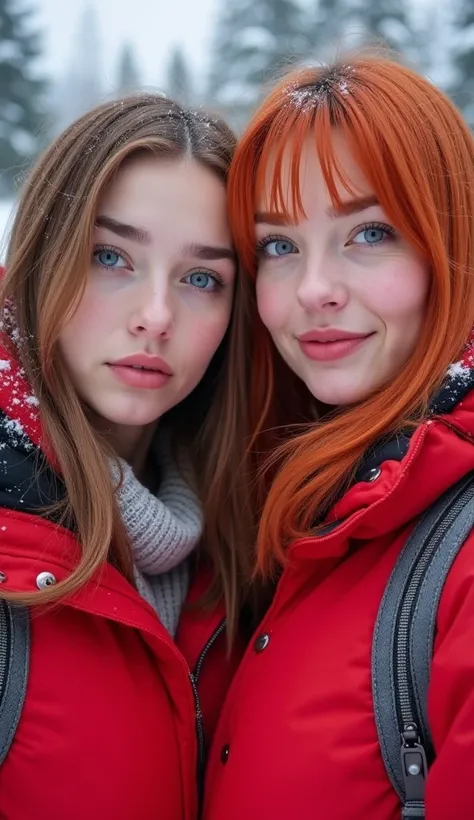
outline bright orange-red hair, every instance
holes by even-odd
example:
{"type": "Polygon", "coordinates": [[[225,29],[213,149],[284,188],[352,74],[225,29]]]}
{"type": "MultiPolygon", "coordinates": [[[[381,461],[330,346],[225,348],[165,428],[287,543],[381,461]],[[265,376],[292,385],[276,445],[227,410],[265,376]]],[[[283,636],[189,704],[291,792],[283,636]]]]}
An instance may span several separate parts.
{"type": "Polygon", "coordinates": [[[474,320],[473,236],[474,202],[474,139],[460,114],[444,94],[412,70],[386,58],[363,55],[328,67],[298,69],[284,78],[261,105],[244,134],[232,164],[229,182],[229,208],[233,232],[244,266],[254,279],[257,271],[254,231],[254,216],[257,200],[264,190],[267,207],[297,221],[304,214],[299,189],[299,171],[302,148],[312,138],[333,203],[338,206],[337,182],[352,192],[350,180],[344,179],[335,159],[332,136],[336,129],[343,137],[390,221],[427,260],[432,274],[425,321],[416,350],[401,372],[361,404],[341,409],[322,422],[313,424],[278,445],[277,431],[309,419],[310,395],[276,355],[270,337],[256,315],[254,321],[252,384],[253,449],[260,455],[272,453],[271,463],[278,466],[269,490],[260,474],[260,499],[265,497],[258,541],[258,568],[267,575],[283,560],[288,542],[307,534],[315,521],[321,521],[342,489],[348,484],[367,448],[381,436],[419,421],[426,413],[430,396],[442,380],[449,364],[457,359],[468,337],[474,320]],[[287,197],[282,185],[282,162],[291,150],[290,190],[287,197]]]}

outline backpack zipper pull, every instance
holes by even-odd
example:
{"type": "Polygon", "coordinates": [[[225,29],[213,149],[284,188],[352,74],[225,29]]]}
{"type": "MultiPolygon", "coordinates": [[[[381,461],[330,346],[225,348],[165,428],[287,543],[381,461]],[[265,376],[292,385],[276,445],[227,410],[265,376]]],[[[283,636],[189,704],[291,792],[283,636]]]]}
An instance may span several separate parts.
{"type": "Polygon", "coordinates": [[[401,761],[405,790],[405,799],[408,801],[424,801],[425,781],[428,769],[425,751],[420,741],[417,724],[413,723],[405,724],[402,732],[401,761]]]}

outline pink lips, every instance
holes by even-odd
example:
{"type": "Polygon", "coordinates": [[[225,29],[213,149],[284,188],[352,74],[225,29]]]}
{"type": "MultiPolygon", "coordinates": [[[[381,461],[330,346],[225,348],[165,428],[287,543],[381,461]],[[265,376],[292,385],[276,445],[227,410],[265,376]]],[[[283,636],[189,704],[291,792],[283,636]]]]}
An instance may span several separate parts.
{"type": "Polygon", "coordinates": [[[297,337],[302,351],[308,358],[317,361],[332,361],[346,357],[354,352],[369,338],[374,334],[370,333],[357,333],[340,330],[332,328],[323,328],[310,331],[297,337]]]}
{"type": "Polygon", "coordinates": [[[167,363],[159,357],[142,353],[138,353],[113,362],[107,363],[114,376],[127,386],[145,389],[158,389],[166,385],[173,374],[173,372],[167,363]]]}

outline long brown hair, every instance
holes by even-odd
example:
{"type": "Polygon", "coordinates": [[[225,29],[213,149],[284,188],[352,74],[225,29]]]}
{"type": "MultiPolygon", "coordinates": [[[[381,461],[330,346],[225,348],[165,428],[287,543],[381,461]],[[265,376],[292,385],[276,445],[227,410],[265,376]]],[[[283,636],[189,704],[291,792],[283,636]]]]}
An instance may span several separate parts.
{"type": "Polygon", "coordinates": [[[238,147],[229,176],[229,205],[232,228],[245,266],[254,280],[258,269],[255,251],[254,214],[258,198],[270,177],[269,208],[283,213],[290,223],[304,214],[299,187],[300,154],[308,138],[312,138],[333,203],[340,206],[337,181],[353,194],[350,180],[345,179],[335,159],[333,136],[335,129],[342,135],[390,221],[427,261],[432,275],[424,325],[415,351],[400,373],[359,405],[341,409],[326,419],[306,426],[279,446],[276,432],[309,418],[310,393],[280,360],[268,334],[255,313],[253,319],[253,353],[251,402],[254,449],[261,455],[273,450],[271,461],[274,478],[268,494],[267,474],[260,475],[260,499],[265,499],[258,541],[258,568],[267,575],[284,561],[287,543],[308,533],[313,521],[324,518],[335,498],[346,487],[366,449],[382,435],[418,422],[426,415],[429,398],[467,340],[474,318],[473,236],[474,204],[474,139],[465,121],[445,95],[410,69],[384,57],[358,55],[325,67],[300,69],[287,75],[270,94],[253,118],[238,147]],[[291,176],[288,195],[282,184],[282,161],[291,146],[291,176]]]}
{"type": "MultiPolygon", "coordinates": [[[[65,321],[74,313],[84,290],[93,240],[93,230],[98,200],[124,161],[139,152],[149,151],[165,160],[191,156],[225,183],[236,140],[225,122],[203,113],[186,110],[159,94],[142,94],[100,105],[69,127],[37,162],[24,186],[13,227],[0,303],[12,306],[20,360],[39,402],[45,437],[57,460],[66,488],[66,514],[74,523],[82,550],[78,565],[66,580],[38,594],[9,595],[27,604],[52,601],[74,592],[90,578],[113,549],[113,559],[126,578],[132,579],[132,556],[116,504],[103,446],[90,424],[59,352],[58,336],[65,321]]],[[[249,549],[244,547],[246,506],[243,483],[237,478],[242,465],[246,403],[246,284],[237,276],[233,311],[229,329],[201,384],[181,406],[169,414],[176,436],[188,442],[204,507],[205,527],[203,547],[215,567],[215,579],[211,600],[224,593],[231,631],[240,605],[249,549]],[[236,346],[241,352],[230,369],[228,351],[236,346]]]]}

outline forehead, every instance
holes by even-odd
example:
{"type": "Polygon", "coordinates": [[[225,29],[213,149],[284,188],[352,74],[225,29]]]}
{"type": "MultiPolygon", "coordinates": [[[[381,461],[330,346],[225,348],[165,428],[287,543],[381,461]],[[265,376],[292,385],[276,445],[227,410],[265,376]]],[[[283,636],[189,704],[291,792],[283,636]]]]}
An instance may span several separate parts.
{"type": "Polygon", "coordinates": [[[160,191],[165,188],[168,192],[168,196],[172,196],[173,190],[178,189],[188,183],[191,190],[197,187],[202,189],[203,193],[216,192],[221,193],[224,188],[224,184],[215,173],[192,157],[177,157],[169,158],[156,155],[151,152],[142,152],[124,160],[102,192],[101,197],[102,202],[125,196],[137,195],[142,197],[146,192],[160,191]]]}
{"type": "Polygon", "coordinates": [[[97,211],[150,231],[165,228],[172,222],[174,230],[215,232],[227,230],[227,218],[225,185],[213,171],[191,157],[168,159],[148,153],[136,156],[126,160],[120,167],[99,198],[97,211]]]}
{"type": "Polygon", "coordinates": [[[349,198],[369,196],[374,193],[363,172],[350,149],[346,138],[340,133],[336,131],[332,133],[330,142],[323,150],[315,135],[308,135],[300,147],[291,142],[282,147],[277,147],[270,151],[268,159],[257,175],[256,198],[257,208],[264,210],[283,210],[291,213],[299,210],[298,201],[300,201],[304,211],[308,204],[323,199],[334,205],[338,205],[349,198]]]}

